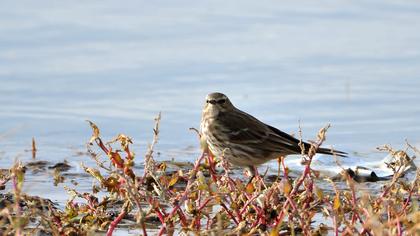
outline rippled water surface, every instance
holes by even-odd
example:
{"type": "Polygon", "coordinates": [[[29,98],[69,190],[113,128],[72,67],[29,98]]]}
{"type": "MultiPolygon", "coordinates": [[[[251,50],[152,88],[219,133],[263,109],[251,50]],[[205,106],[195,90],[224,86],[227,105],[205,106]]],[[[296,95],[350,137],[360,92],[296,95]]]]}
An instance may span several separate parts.
{"type": "MultiPolygon", "coordinates": [[[[153,118],[162,111],[161,133],[157,149],[160,160],[174,158],[185,161],[193,161],[199,152],[197,136],[187,128],[199,126],[201,108],[206,94],[215,91],[225,92],[235,105],[264,121],[290,133],[297,133],[300,120],[305,139],[313,139],[318,129],[329,123],[333,126],[328,133],[327,144],[346,151],[363,160],[377,160],[385,155],[375,152],[376,146],[390,144],[396,148],[403,148],[406,140],[420,148],[420,3],[413,1],[309,1],[305,2],[247,1],[233,2],[219,1],[131,1],[119,2],[97,1],[3,1],[0,16],[0,166],[7,169],[17,157],[25,162],[31,160],[30,146],[32,137],[36,138],[38,149],[37,158],[53,163],[66,160],[74,167],[71,171],[81,172],[78,166],[81,161],[91,163],[88,157],[77,153],[84,150],[91,133],[86,119],[97,122],[105,138],[109,139],[119,133],[124,133],[134,138],[134,149],[140,161],[152,136],[153,118]]],[[[28,180],[39,184],[27,187],[30,191],[59,200],[67,197],[42,190],[53,185],[44,181],[51,177],[41,173],[28,180]]],[[[91,184],[90,180],[81,184],[86,187],[91,184]]]]}

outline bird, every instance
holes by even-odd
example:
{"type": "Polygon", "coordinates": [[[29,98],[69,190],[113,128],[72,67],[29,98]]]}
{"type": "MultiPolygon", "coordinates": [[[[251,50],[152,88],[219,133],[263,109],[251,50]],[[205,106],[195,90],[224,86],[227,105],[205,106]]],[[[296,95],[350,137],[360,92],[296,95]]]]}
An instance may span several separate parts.
{"type": "MultiPolygon", "coordinates": [[[[230,164],[248,169],[254,178],[256,167],[271,160],[293,154],[302,154],[301,146],[307,154],[312,144],[301,141],[291,135],[284,132],[259,120],[253,116],[235,107],[230,100],[225,94],[218,92],[207,94],[202,114],[200,125],[200,131],[202,138],[210,151],[213,155],[226,160],[230,164]]],[[[315,151],[318,153],[346,157],[347,153],[340,151],[320,147],[315,151]]]]}

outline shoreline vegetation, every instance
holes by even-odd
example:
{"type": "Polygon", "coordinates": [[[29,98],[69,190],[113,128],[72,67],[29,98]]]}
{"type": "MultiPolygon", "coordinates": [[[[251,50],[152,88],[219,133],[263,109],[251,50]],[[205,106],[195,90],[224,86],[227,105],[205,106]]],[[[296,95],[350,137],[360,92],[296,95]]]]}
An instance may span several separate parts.
{"type": "MultiPolygon", "coordinates": [[[[316,151],[326,139],[327,126],[320,130],[307,155],[302,155],[304,171],[296,176],[292,176],[283,158],[279,158],[279,175],[272,178],[263,173],[254,178],[232,175],[230,165],[222,158],[213,157],[206,149],[191,165],[181,163],[157,162],[154,158],[155,154],[154,147],[158,140],[160,117],[160,113],[155,120],[154,137],[144,157],[138,157],[129,149],[133,141],[127,135],[121,134],[108,142],[102,140],[98,126],[89,120],[93,133],[88,145],[88,154],[96,162],[96,166],[86,166],[81,164],[85,172],[95,179],[92,191],[83,193],[69,187],[64,187],[70,196],[64,207],[59,207],[50,200],[25,194],[22,190],[24,184],[26,167],[20,162],[16,162],[11,168],[0,173],[0,235],[88,235],[93,232],[111,235],[118,229],[134,230],[143,235],[183,234],[188,235],[341,235],[415,235],[420,233],[420,213],[419,209],[420,181],[420,170],[412,164],[415,156],[410,157],[407,152],[419,155],[420,151],[413,146],[407,143],[407,150],[399,151],[386,146],[381,149],[392,155],[392,161],[386,164],[395,172],[388,180],[370,178],[371,182],[380,180],[381,190],[373,192],[361,188],[358,182],[370,181],[360,178],[351,171],[343,169],[341,176],[335,179],[321,177],[319,172],[310,168],[316,151]],[[144,168],[143,173],[136,173],[134,162],[138,165],[142,163],[144,168]],[[407,179],[405,175],[409,166],[415,174],[413,178],[407,179]],[[2,193],[6,188],[8,182],[12,188],[6,193],[2,193]]],[[[64,181],[60,171],[67,168],[66,162],[54,167],[54,183],[59,183],[64,181]]],[[[32,155],[36,156],[36,143],[32,140],[32,155]]]]}

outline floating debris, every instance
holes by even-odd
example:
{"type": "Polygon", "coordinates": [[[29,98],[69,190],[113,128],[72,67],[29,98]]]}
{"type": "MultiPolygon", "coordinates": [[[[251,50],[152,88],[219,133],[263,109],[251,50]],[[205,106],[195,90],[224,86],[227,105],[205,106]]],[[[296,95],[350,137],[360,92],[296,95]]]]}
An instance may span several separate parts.
{"type": "Polygon", "coordinates": [[[63,161],[65,162],[61,162],[54,164],[56,165],[50,166],[49,165],[48,169],[53,169],[60,172],[64,172],[70,170],[71,168],[71,166],[66,162],[68,161],[63,161]]]}

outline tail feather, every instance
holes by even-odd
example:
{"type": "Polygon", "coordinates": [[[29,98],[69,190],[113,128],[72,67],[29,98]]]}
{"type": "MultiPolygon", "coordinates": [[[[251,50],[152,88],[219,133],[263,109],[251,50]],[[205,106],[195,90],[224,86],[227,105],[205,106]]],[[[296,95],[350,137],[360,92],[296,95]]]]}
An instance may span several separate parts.
{"type": "Polygon", "coordinates": [[[317,153],[325,154],[330,155],[343,157],[347,157],[348,155],[348,153],[332,149],[324,148],[318,148],[317,151],[317,153]]]}

